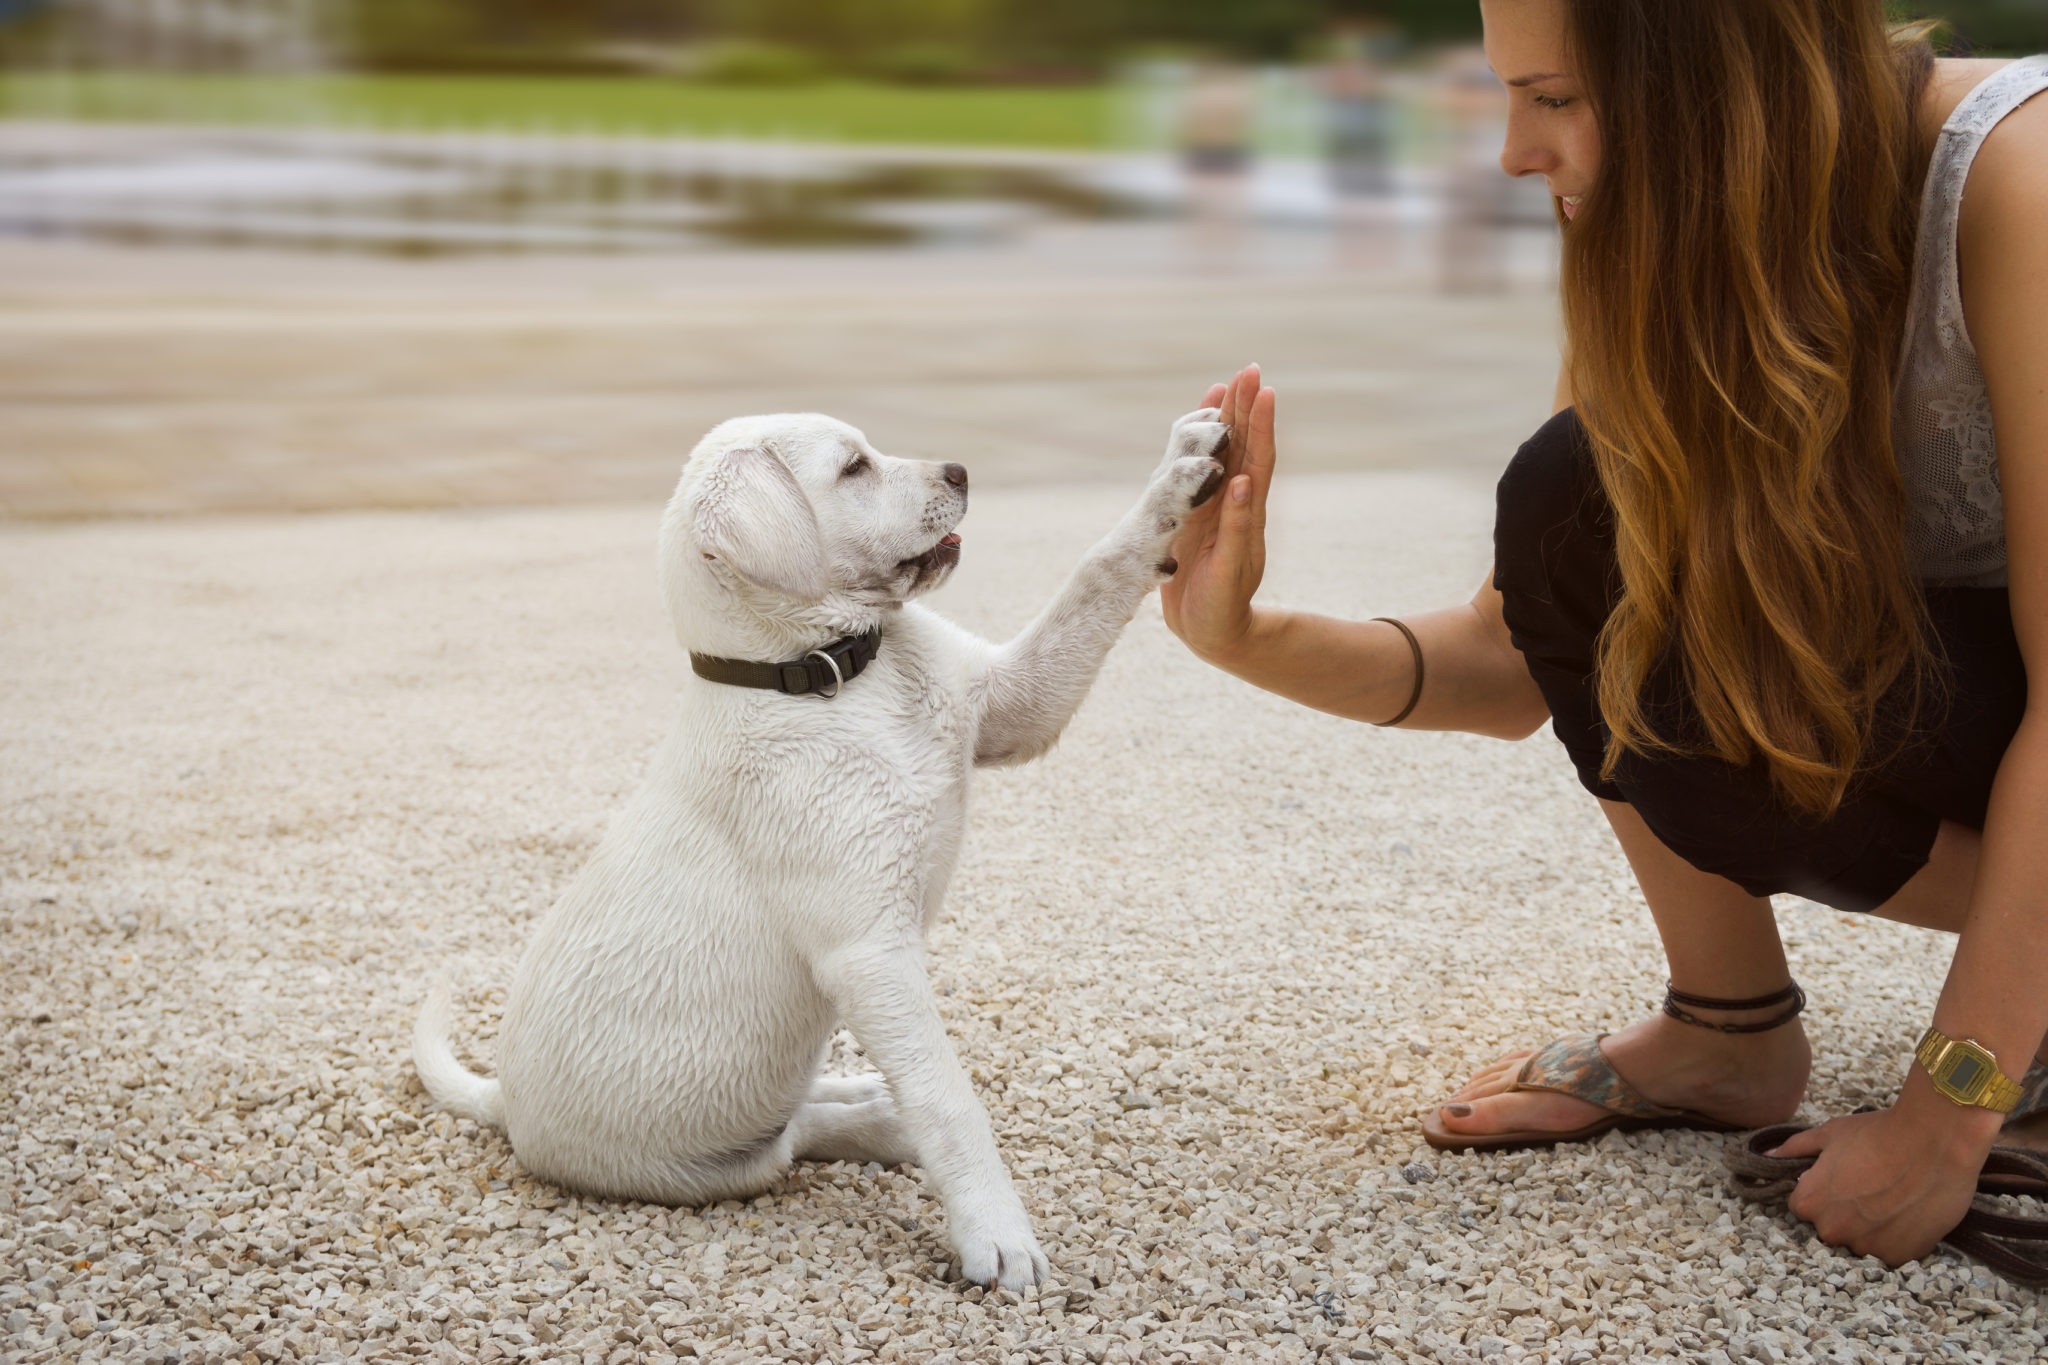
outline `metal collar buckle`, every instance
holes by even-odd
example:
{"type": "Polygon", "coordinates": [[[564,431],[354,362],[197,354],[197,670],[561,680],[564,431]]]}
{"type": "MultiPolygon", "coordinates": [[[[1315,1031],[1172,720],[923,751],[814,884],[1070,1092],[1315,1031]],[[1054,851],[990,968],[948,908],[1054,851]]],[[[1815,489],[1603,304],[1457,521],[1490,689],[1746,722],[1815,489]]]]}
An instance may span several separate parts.
{"type": "MultiPolygon", "coordinates": [[[[813,650],[805,656],[806,666],[810,668],[810,694],[829,701],[837,696],[843,688],[844,678],[840,664],[833,654],[823,651],[813,650]],[[830,669],[832,677],[832,690],[828,692],[823,691],[824,680],[821,672],[809,664],[812,659],[822,660],[830,669]]],[[[841,647],[850,649],[850,645],[841,647]]]]}

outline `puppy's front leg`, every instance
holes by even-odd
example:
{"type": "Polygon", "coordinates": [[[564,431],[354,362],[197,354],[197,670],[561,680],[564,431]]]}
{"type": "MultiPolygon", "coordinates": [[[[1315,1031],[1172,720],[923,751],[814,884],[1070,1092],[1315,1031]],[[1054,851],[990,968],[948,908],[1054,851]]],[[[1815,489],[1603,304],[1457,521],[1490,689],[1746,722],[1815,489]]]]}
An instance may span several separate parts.
{"type": "Polygon", "coordinates": [[[949,1240],[967,1280],[1017,1291],[1044,1281],[1050,1269],[998,1152],[989,1120],[951,1046],[918,949],[914,945],[886,946],[858,945],[815,961],[813,973],[871,1060],[880,1068],[895,1097],[898,1117],[933,1188],[947,1211],[949,1240]]]}
{"type": "Polygon", "coordinates": [[[1023,633],[996,651],[973,684],[978,710],[976,764],[996,765],[1028,761],[1051,747],[1083,700],[1109,650],[1147,592],[1173,571],[1168,561],[1169,546],[1187,514],[1214,494],[1224,472],[1216,457],[1229,438],[1229,428],[1215,421],[1217,409],[1205,409],[1183,416],[1174,425],[1164,457],[1140,501],[1085,558],[1058,596],[1023,633]]]}

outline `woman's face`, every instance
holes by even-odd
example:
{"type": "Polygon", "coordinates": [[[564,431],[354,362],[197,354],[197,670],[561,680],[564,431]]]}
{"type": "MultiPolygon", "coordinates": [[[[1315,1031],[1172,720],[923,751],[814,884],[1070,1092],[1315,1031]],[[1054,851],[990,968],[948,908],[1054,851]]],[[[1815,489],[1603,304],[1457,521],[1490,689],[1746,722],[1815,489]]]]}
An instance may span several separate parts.
{"type": "Polygon", "coordinates": [[[1508,131],[1501,159],[1503,170],[1511,176],[1541,175],[1569,218],[1577,213],[1580,200],[1593,184],[1601,161],[1598,129],[1585,94],[1570,66],[1567,49],[1567,0],[1481,0],[1487,58],[1494,72],[1508,88],[1510,103],[1508,131]]]}

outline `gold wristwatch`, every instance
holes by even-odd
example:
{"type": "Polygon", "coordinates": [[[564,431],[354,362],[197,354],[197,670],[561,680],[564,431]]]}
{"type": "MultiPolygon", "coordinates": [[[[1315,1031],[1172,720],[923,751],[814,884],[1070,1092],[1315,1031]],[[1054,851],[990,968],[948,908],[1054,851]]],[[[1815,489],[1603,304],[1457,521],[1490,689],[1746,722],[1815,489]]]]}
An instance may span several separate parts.
{"type": "Polygon", "coordinates": [[[2010,1113],[2023,1093],[2021,1085],[1999,1071],[1995,1055],[1971,1039],[1952,1039],[1930,1026],[1915,1047],[1915,1055],[1940,1093],[1958,1104],[1980,1107],[2001,1113],[2010,1113]]]}

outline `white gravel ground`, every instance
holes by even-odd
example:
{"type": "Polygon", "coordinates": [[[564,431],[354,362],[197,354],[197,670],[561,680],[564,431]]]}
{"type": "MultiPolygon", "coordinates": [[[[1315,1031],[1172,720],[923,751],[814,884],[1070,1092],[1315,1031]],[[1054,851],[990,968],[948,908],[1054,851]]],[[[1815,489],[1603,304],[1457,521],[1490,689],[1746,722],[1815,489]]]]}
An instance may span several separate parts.
{"type": "MultiPolygon", "coordinates": [[[[1055,1283],[1025,1299],[949,1286],[940,1211],[907,1170],[801,1166],[776,1194],[696,1211],[582,1200],[524,1177],[503,1138],[430,1109],[405,1059],[410,1019],[432,975],[453,968],[466,993],[457,1034],[483,1065],[521,942],[637,778],[685,664],[660,615],[652,569],[653,507],[18,527],[0,530],[0,940],[0,1355],[11,1360],[541,1359],[924,1360],[2027,1360],[2044,1350],[2036,1300],[1945,1254],[1895,1272],[1815,1244],[1800,1225],[1724,1193],[1717,1138],[1659,1134],[1502,1158],[1435,1158],[1418,1141],[1417,1111],[1505,1048],[1641,1015],[1662,985],[1653,936],[1618,853],[1547,733],[1523,744],[1385,733],[1287,706],[1194,663],[1146,608],[1059,751],[1034,767],[986,775],[932,968],[952,1025],[1055,1266],[1055,1283]]],[[[1294,479],[1277,508],[1273,598],[1361,615],[1460,599],[1487,565],[1488,490],[1443,478],[1379,474],[1294,479]]],[[[1933,999],[1946,955],[1937,938],[1799,905],[1782,915],[1818,1054],[1813,1115],[1889,1096],[1933,999]]],[[[966,565],[939,605],[991,634],[1020,626],[1123,500],[1091,487],[984,494],[966,526],[966,565]]]]}

